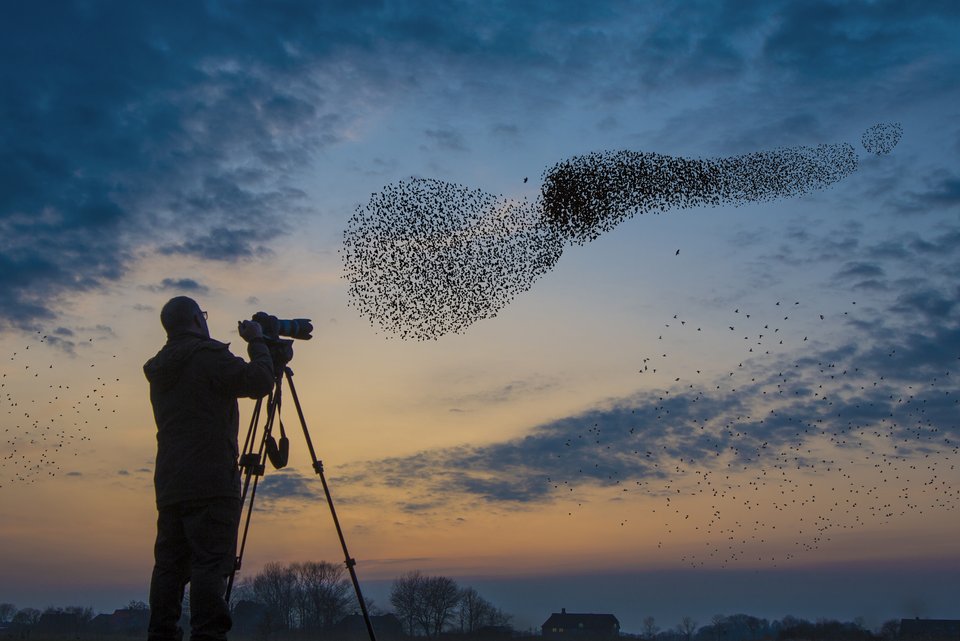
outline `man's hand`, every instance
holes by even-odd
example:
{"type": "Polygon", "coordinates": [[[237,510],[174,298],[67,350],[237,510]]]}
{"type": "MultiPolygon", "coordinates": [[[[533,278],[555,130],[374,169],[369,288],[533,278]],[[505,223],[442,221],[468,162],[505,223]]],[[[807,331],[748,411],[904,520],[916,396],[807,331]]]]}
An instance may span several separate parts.
{"type": "Polygon", "coordinates": [[[238,330],[239,334],[248,344],[250,341],[263,338],[262,328],[260,324],[254,321],[249,320],[246,320],[238,322],[238,330]]]}

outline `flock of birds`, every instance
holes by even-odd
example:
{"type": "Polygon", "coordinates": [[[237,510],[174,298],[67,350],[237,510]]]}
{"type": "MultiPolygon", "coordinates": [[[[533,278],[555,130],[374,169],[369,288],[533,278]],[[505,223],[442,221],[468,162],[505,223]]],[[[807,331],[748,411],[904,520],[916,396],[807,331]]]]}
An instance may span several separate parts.
{"type": "MultiPolygon", "coordinates": [[[[827,348],[819,336],[851,326],[856,307],[838,311],[814,310],[799,301],[776,301],[760,309],[733,308],[720,331],[737,344],[736,365],[723,372],[669,360],[674,348],[717,331],[679,313],[667,318],[656,340],[657,351],[641,358],[638,373],[650,391],[610,411],[586,431],[538,434],[557,441],[547,482],[580,507],[597,488],[615,491],[617,500],[636,492],[657,504],[643,518],[663,523],[662,548],[695,532],[702,550],[683,547],[682,560],[694,567],[751,561],[780,562],[821,547],[839,533],[908,517],[956,511],[960,492],[955,462],[960,442],[956,418],[960,393],[949,368],[927,368],[908,377],[893,345],[882,363],[857,348],[842,350],[827,348]],[[784,552],[785,531],[793,540],[784,552]]],[[[851,145],[841,144],[773,150],[714,160],[689,159],[628,151],[592,153],[560,162],[545,171],[540,195],[533,204],[437,180],[413,179],[388,186],[355,212],[344,234],[343,257],[352,305],[387,332],[421,341],[464,330],[478,320],[491,317],[555,266],[565,246],[588,243],[632,215],[692,207],[730,205],[795,196],[828,186],[857,170],[857,157],[851,145]]],[[[0,384],[3,448],[0,457],[0,488],[56,476],[97,429],[105,428],[113,379],[94,375],[61,381],[53,354],[36,349],[48,338],[37,334],[32,342],[7,355],[0,384]]],[[[860,142],[869,153],[888,154],[902,137],[899,124],[879,124],[865,131],[860,142]]]]}
{"type": "MultiPolygon", "coordinates": [[[[929,372],[929,381],[901,376],[895,346],[882,364],[857,350],[830,350],[819,339],[823,332],[845,328],[855,307],[834,313],[811,310],[799,301],[777,301],[764,310],[733,309],[725,329],[744,347],[740,361],[720,376],[704,367],[681,372],[672,370],[670,342],[701,332],[702,326],[678,314],[669,319],[658,339],[662,351],[643,358],[639,372],[662,391],[608,415],[585,432],[538,435],[562,439],[547,482],[575,503],[578,489],[612,488],[619,493],[640,492],[661,502],[654,518],[664,523],[663,547],[681,532],[695,532],[704,549],[683,552],[682,559],[694,567],[756,560],[776,563],[821,547],[839,533],[912,516],[955,511],[960,494],[955,462],[960,436],[955,418],[960,395],[949,370],[929,372]],[[784,535],[794,538],[785,552],[784,535]]],[[[390,185],[356,210],[344,234],[343,259],[352,305],[383,330],[406,339],[428,340],[463,331],[478,320],[492,317],[556,265],[565,246],[589,243],[633,215],[704,206],[731,206],[797,196],[829,186],[857,171],[858,158],[853,146],[846,143],[782,149],[704,160],[629,151],[597,152],[564,160],[545,170],[539,197],[532,203],[437,180],[416,178],[390,185]]],[[[863,132],[860,143],[869,154],[890,154],[903,135],[899,123],[879,123],[863,132]]]]}
{"type": "Polygon", "coordinates": [[[89,374],[79,379],[75,374],[64,376],[60,374],[62,358],[71,358],[57,348],[43,348],[50,340],[38,331],[29,342],[8,353],[0,368],[0,425],[2,440],[0,451],[0,489],[36,483],[69,471],[69,461],[77,457],[92,440],[92,436],[97,429],[108,429],[107,415],[117,411],[109,405],[120,396],[109,388],[120,379],[98,371],[96,363],[86,363],[89,374]]]}
{"type": "MultiPolygon", "coordinates": [[[[588,243],[633,215],[704,206],[734,205],[801,195],[839,181],[857,170],[858,158],[852,144],[842,143],[780,149],[717,159],[691,159],[631,151],[597,152],[562,161],[544,171],[540,195],[534,202],[513,199],[434,179],[414,178],[389,185],[356,210],[344,232],[342,255],[351,305],[385,331],[406,339],[428,340],[463,331],[477,321],[494,316],[554,266],[567,245],[588,243]]],[[[862,143],[870,153],[883,154],[893,150],[902,132],[898,123],[878,124],[863,132],[862,143]]]]}
{"type": "MultiPolygon", "coordinates": [[[[565,495],[570,517],[594,499],[596,487],[614,491],[606,499],[621,500],[634,491],[654,500],[651,512],[643,516],[647,529],[654,521],[662,525],[659,548],[676,550],[680,560],[694,567],[724,567],[741,562],[781,563],[829,544],[838,534],[956,512],[960,499],[960,476],[955,463],[960,450],[960,393],[954,372],[938,363],[919,367],[901,357],[895,344],[880,355],[828,347],[816,337],[857,324],[855,303],[841,313],[822,314],[797,301],[782,301],[752,312],[734,308],[723,328],[743,344],[736,365],[722,372],[692,365],[676,367],[669,354],[704,328],[678,314],[668,319],[656,341],[659,352],[642,358],[638,374],[655,379],[654,390],[612,411],[584,431],[555,433],[558,451],[547,480],[559,497],[565,495]]],[[[960,360],[960,345],[943,345],[950,353],[943,362],[960,360]]]]}

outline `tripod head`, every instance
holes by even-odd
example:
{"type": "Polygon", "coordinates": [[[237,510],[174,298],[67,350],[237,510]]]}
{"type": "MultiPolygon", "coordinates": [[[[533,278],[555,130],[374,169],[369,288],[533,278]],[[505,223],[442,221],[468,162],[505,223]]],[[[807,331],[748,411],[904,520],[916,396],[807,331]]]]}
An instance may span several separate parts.
{"type": "Polygon", "coordinates": [[[293,340],[269,337],[265,333],[264,341],[270,352],[273,364],[275,374],[278,379],[282,376],[289,363],[293,357],[293,340]]]}
{"type": "Polygon", "coordinates": [[[264,340],[270,351],[275,371],[279,380],[293,356],[293,339],[308,340],[312,338],[313,325],[310,319],[280,319],[276,316],[260,311],[252,316],[252,320],[261,326],[264,340]],[[291,337],[283,340],[281,336],[291,337]]]}

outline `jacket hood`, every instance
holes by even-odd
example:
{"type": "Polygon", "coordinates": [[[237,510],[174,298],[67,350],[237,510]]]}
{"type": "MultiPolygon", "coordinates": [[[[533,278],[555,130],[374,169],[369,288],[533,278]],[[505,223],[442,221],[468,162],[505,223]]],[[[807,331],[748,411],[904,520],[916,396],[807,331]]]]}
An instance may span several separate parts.
{"type": "Polygon", "coordinates": [[[144,373],[148,381],[160,389],[166,389],[176,384],[185,366],[193,355],[198,351],[205,349],[217,350],[227,349],[228,345],[215,340],[191,334],[185,334],[171,337],[159,352],[145,363],[143,367],[144,373]]]}

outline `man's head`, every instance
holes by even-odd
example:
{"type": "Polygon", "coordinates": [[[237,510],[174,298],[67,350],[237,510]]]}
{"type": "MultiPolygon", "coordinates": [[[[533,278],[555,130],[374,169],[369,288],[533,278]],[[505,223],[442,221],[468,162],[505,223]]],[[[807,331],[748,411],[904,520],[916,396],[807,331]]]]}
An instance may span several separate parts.
{"type": "Polygon", "coordinates": [[[166,331],[168,337],[183,333],[189,333],[198,334],[205,337],[209,337],[209,332],[206,321],[206,314],[200,308],[196,301],[186,296],[179,296],[171,299],[162,308],[160,316],[162,325],[166,331]]]}

